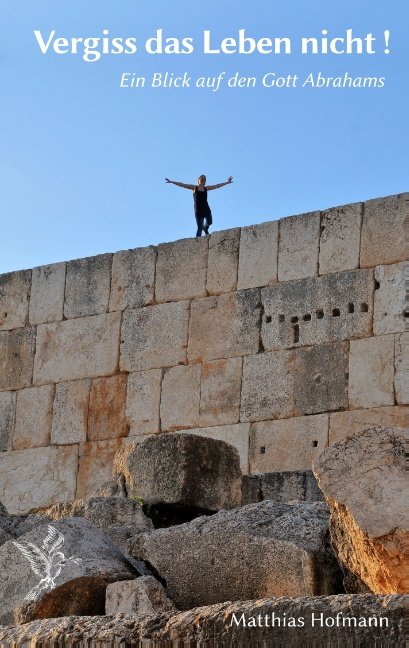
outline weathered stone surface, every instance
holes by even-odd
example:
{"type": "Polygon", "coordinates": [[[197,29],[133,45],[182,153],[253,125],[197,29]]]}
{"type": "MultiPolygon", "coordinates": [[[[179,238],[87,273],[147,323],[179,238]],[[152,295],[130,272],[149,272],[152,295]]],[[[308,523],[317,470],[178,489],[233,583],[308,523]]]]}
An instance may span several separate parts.
{"type": "Polygon", "coordinates": [[[155,298],[157,302],[184,300],[197,297],[202,297],[206,295],[206,276],[208,249],[208,241],[205,237],[201,238],[184,239],[169,243],[158,245],[157,250],[155,289],[155,298]]]}
{"type": "Polygon", "coordinates": [[[256,475],[247,475],[243,476],[242,490],[242,505],[256,503],[265,500],[273,500],[279,503],[288,503],[295,500],[312,502],[317,501],[324,501],[324,497],[311,470],[305,471],[296,471],[274,472],[264,473],[256,475]]]}
{"type": "Polygon", "coordinates": [[[274,221],[246,227],[241,229],[239,260],[238,279],[238,289],[254,288],[277,282],[278,235],[279,224],[278,221],[274,221]]]}
{"type": "Polygon", "coordinates": [[[64,315],[67,319],[101,314],[107,312],[110,293],[112,254],[104,254],[96,256],[84,258],[68,262],[66,269],[66,279],[65,292],[64,315]]]}
{"type": "Polygon", "coordinates": [[[79,614],[100,614],[104,613],[106,583],[133,578],[139,575],[118,549],[92,524],[84,519],[69,519],[48,525],[41,525],[19,538],[17,542],[9,541],[0,548],[0,566],[2,577],[0,584],[0,623],[11,625],[28,622],[34,619],[79,614]],[[39,549],[44,553],[39,555],[39,549]],[[34,563],[36,570],[32,568],[34,563]]]}
{"type": "Polygon", "coordinates": [[[94,497],[86,499],[81,499],[70,502],[57,504],[41,511],[41,515],[53,520],[75,517],[84,518],[90,521],[98,528],[123,552],[127,552],[127,540],[140,531],[145,531],[153,528],[151,519],[143,513],[139,502],[130,500],[125,497],[113,497],[94,497]]]}
{"type": "Polygon", "coordinates": [[[50,322],[59,321],[63,320],[64,293],[65,285],[66,263],[58,263],[50,265],[37,267],[33,269],[30,301],[29,310],[29,323],[35,325],[50,322]]]}
{"type": "MultiPolygon", "coordinates": [[[[108,482],[111,476],[112,468],[115,454],[121,446],[122,439],[113,439],[111,440],[106,440],[83,443],[79,445],[79,467],[78,471],[75,498],[80,499],[88,497],[97,491],[99,487],[108,482]]],[[[74,495],[73,497],[64,499],[74,499],[74,495]]]]}
{"type": "Polygon", "coordinates": [[[370,428],[330,447],[314,462],[314,472],[329,504],[331,515],[331,538],[341,563],[370,587],[375,594],[406,593],[409,587],[409,577],[406,548],[409,541],[409,518],[406,495],[407,489],[407,474],[405,470],[405,435],[403,430],[398,428],[370,428]]]}
{"type": "Polygon", "coordinates": [[[189,302],[183,300],[182,302],[149,306],[142,309],[124,311],[122,331],[120,364],[123,371],[134,371],[171,366],[186,362],[186,355],[189,315],[189,302]]]}
{"type": "Polygon", "coordinates": [[[157,645],[202,646],[217,648],[223,644],[230,647],[270,646],[298,648],[321,645],[359,645],[363,648],[379,645],[383,648],[396,648],[405,642],[405,596],[376,596],[371,594],[345,595],[310,597],[286,597],[233,603],[229,602],[194,609],[188,612],[174,613],[169,612],[153,616],[132,615],[67,617],[35,621],[15,628],[0,628],[0,639],[4,644],[22,648],[30,640],[39,645],[54,645],[80,642],[90,648],[98,648],[120,642],[126,645],[140,641],[152,646],[157,645]]]}
{"type": "Polygon", "coordinates": [[[130,427],[129,436],[155,433],[159,432],[160,397],[161,393],[162,373],[162,369],[153,369],[151,370],[132,373],[128,375],[127,397],[126,404],[126,419],[127,423],[130,427]]]}
{"type": "Polygon", "coordinates": [[[241,421],[255,421],[305,415],[346,408],[347,404],[346,387],[347,349],[346,343],[336,343],[306,348],[260,354],[244,358],[241,406],[241,421]]]}
{"type": "Polygon", "coordinates": [[[354,409],[367,408],[394,405],[394,394],[393,390],[394,372],[393,360],[394,356],[394,336],[379,336],[371,338],[351,341],[350,346],[349,369],[349,408],[354,409]]]}
{"type": "Polygon", "coordinates": [[[374,282],[372,270],[357,270],[348,272],[336,273],[322,277],[305,279],[281,284],[263,289],[261,294],[264,311],[262,323],[262,337],[264,348],[270,350],[323,343],[372,335],[373,299],[374,282]]]}
{"type": "Polygon", "coordinates": [[[128,494],[140,497],[148,504],[169,504],[213,511],[240,505],[241,497],[241,475],[238,452],[232,447],[222,441],[188,434],[169,433],[149,437],[142,442],[127,442],[115,458],[114,472],[124,476],[128,494]]]}
{"type": "Polygon", "coordinates": [[[401,407],[387,407],[373,408],[340,412],[335,412],[330,414],[329,434],[329,445],[344,440],[349,437],[370,427],[380,426],[387,427],[409,427],[409,407],[401,407]]]}
{"type": "Polygon", "coordinates": [[[180,430],[180,433],[188,433],[224,441],[228,444],[236,448],[240,457],[240,465],[243,473],[248,473],[249,467],[249,445],[250,423],[240,423],[242,424],[215,426],[185,430],[180,430]]]}
{"type": "Polygon", "coordinates": [[[78,379],[112,375],[117,369],[121,313],[109,313],[109,314],[71,320],[55,323],[39,325],[37,329],[37,342],[34,366],[34,381],[36,385],[51,382],[59,382],[78,379]]]}
{"type": "Polygon", "coordinates": [[[355,203],[326,210],[321,213],[321,229],[319,259],[319,274],[325,274],[339,272],[359,268],[360,234],[362,215],[362,203],[355,203]]]}
{"type": "Polygon", "coordinates": [[[133,613],[139,616],[154,615],[163,612],[176,611],[172,602],[168,597],[164,588],[161,583],[151,576],[143,576],[134,580],[112,583],[107,586],[106,595],[106,615],[114,615],[122,613],[133,613]]]}
{"type": "Polygon", "coordinates": [[[209,241],[207,280],[206,288],[209,295],[215,295],[228,292],[235,291],[237,287],[237,280],[240,234],[240,228],[226,230],[217,232],[211,234],[209,241]]]}
{"type": "Polygon", "coordinates": [[[253,289],[193,301],[191,305],[191,315],[189,329],[189,341],[188,352],[189,362],[195,362],[257,353],[259,345],[259,322],[260,318],[259,293],[258,289],[253,289]]]}
{"type": "Polygon", "coordinates": [[[127,383],[127,378],[124,374],[107,378],[93,379],[92,384],[89,402],[88,427],[88,441],[125,437],[127,433],[127,427],[125,417],[125,406],[127,383]]]}
{"type": "Polygon", "coordinates": [[[32,326],[12,331],[4,331],[0,332],[0,391],[21,389],[31,385],[35,347],[35,330],[32,326]]]}
{"type": "Polygon", "coordinates": [[[4,453],[0,453],[0,498],[6,506],[10,513],[25,513],[33,508],[50,505],[56,502],[61,502],[74,499],[78,464],[78,451],[76,446],[55,447],[33,448],[4,453]]]}
{"type": "Polygon", "coordinates": [[[13,438],[13,449],[18,450],[29,448],[46,446],[50,444],[54,394],[54,385],[43,385],[45,386],[24,389],[17,392],[16,417],[13,438]]]}
{"type": "Polygon", "coordinates": [[[373,330],[375,335],[403,332],[405,329],[405,320],[404,316],[405,308],[405,263],[388,266],[379,266],[375,268],[375,278],[380,287],[375,291],[374,302],[374,317],[373,330]]]}
{"type": "Polygon", "coordinates": [[[162,383],[162,388],[160,410],[161,430],[175,430],[190,427],[198,427],[199,422],[200,389],[201,369],[201,365],[180,366],[174,367],[165,371],[162,383]]]}
{"type": "Polygon", "coordinates": [[[109,311],[123,310],[126,308],[138,308],[152,303],[154,295],[154,285],[155,269],[156,251],[154,247],[150,247],[127,250],[118,252],[113,255],[112,266],[111,295],[110,293],[109,311]]]}
{"type": "Polygon", "coordinates": [[[395,394],[397,402],[401,404],[409,404],[409,332],[395,336],[395,394]]]}
{"type": "Polygon", "coordinates": [[[360,267],[373,267],[377,265],[395,263],[405,259],[405,203],[408,199],[408,194],[389,196],[364,202],[364,207],[361,240],[360,267]]]}
{"type": "Polygon", "coordinates": [[[15,421],[16,399],[16,394],[13,392],[0,392],[0,452],[5,452],[11,449],[12,440],[15,421]]]}
{"type": "Polygon", "coordinates": [[[314,416],[298,417],[289,419],[254,423],[251,428],[250,439],[250,473],[258,473],[303,470],[310,469],[313,461],[328,446],[328,414],[322,414],[314,416]]]}
{"type": "Polygon", "coordinates": [[[204,362],[202,366],[200,392],[200,410],[199,423],[201,427],[217,425],[234,424],[239,422],[240,410],[240,400],[242,369],[242,358],[233,358],[204,362]]]}
{"type": "Polygon", "coordinates": [[[31,271],[26,270],[10,273],[0,274],[0,330],[10,330],[26,326],[27,320],[31,281],[31,271]]]}
{"type": "Polygon", "coordinates": [[[313,212],[281,219],[279,225],[279,246],[278,269],[278,281],[287,281],[318,275],[318,264],[320,229],[320,212],[313,212]]]}
{"type": "Polygon", "coordinates": [[[85,442],[87,439],[87,428],[90,388],[91,380],[78,380],[59,384],[56,386],[53,413],[51,440],[52,444],[69,444],[85,442]]]}
{"type": "Polygon", "coordinates": [[[147,560],[166,581],[169,595],[180,610],[225,601],[245,600],[270,596],[293,596],[338,593],[340,585],[340,572],[329,542],[327,507],[325,503],[279,504],[272,501],[266,501],[228,511],[224,510],[209,517],[204,516],[182,525],[140,534],[130,542],[130,553],[137,559],[147,560]]]}

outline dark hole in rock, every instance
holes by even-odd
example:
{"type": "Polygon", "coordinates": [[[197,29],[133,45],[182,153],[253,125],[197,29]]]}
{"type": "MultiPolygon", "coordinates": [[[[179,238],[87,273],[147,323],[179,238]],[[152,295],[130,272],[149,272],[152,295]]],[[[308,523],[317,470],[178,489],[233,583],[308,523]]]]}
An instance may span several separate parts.
{"type": "Polygon", "coordinates": [[[322,309],[318,309],[316,312],[316,315],[317,319],[322,319],[324,316],[324,311],[322,309]]]}
{"type": "Polygon", "coordinates": [[[348,312],[350,313],[354,313],[355,307],[354,309],[354,305],[351,301],[348,305],[348,312]]]}
{"type": "Polygon", "coordinates": [[[265,319],[266,323],[271,323],[272,319],[272,316],[268,315],[266,315],[265,319]]]}
{"type": "Polygon", "coordinates": [[[265,446],[261,446],[260,449],[260,454],[265,454],[266,450],[265,446]]]}
{"type": "Polygon", "coordinates": [[[339,317],[340,315],[340,309],[338,308],[334,308],[332,311],[333,318],[334,317],[339,317]]]}
{"type": "Polygon", "coordinates": [[[297,323],[299,320],[298,316],[295,316],[291,317],[291,323],[297,323]]]}
{"type": "Polygon", "coordinates": [[[369,308],[368,309],[368,304],[364,302],[364,303],[361,304],[361,312],[368,312],[369,308]]]}
{"type": "Polygon", "coordinates": [[[312,444],[313,446],[314,447],[318,447],[318,441],[316,440],[314,440],[312,444]]]}
{"type": "Polygon", "coordinates": [[[380,283],[379,281],[375,279],[375,290],[378,290],[380,287],[380,283]]]}
{"type": "Polygon", "coordinates": [[[189,522],[198,517],[206,515],[213,515],[216,511],[211,511],[197,507],[177,504],[167,504],[163,503],[157,504],[146,504],[146,503],[142,505],[143,512],[151,519],[155,529],[166,528],[189,522]]]}
{"type": "Polygon", "coordinates": [[[298,324],[294,324],[293,327],[294,343],[298,343],[299,341],[299,326],[298,324]]]}
{"type": "Polygon", "coordinates": [[[308,313],[303,316],[303,320],[307,322],[310,321],[311,321],[311,314],[308,313]]]}

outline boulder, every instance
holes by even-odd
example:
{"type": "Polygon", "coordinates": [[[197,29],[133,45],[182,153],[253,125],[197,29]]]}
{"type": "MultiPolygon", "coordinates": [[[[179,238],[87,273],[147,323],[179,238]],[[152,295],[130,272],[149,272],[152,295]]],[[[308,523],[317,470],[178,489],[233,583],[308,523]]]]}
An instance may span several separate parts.
{"type": "Polygon", "coordinates": [[[305,471],[290,471],[263,473],[254,475],[243,475],[242,490],[242,505],[259,502],[265,500],[273,500],[284,503],[296,500],[313,502],[314,501],[326,501],[321,491],[311,470],[305,471]]]}
{"type": "Polygon", "coordinates": [[[152,615],[168,611],[176,611],[172,602],[168,597],[165,589],[160,582],[152,576],[143,576],[134,580],[124,581],[108,584],[106,592],[106,615],[114,615],[120,613],[133,613],[139,616],[152,615]]]}
{"type": "Polygon", "coordinates": [[[13,625],[27,622],[36,619],[71,615],[103,614],[105,609],[105,591],[108,583],[138,577],[139,573],[101,531],[86,519],[72,519],[37,526],[31,531],[15,540],[10,540],[0,547],[0,623],[13,625]]]}
{"type": "Polygon", "coordinates": [[[224,508],[229,509],[241,505],[241,474],[239,453],[234,447],[221,440],[183,433],[168,433],[152,436],[141,442],[131,442],[124,444],[115,457],[114,466],[115,474],[124,476],[128,496],[137,496],[149,505],[161,504],[200,512],[217,511],[224,508]]]}
{"type": "Polygon", "coordinates": [[[186,610],[198,605],[208,605],[220,602],[276,596],[323,595],[342,592],[342,576],[330,545],[328,525],[329,516],[326,504],[322,502],[282,504],[272,501],[265,501],[257,504],[252,504],[230,511],[224,510],[209,517],[200,517],[191,522],[173,527],[140,534],[130,541],[128,552],[137,559],[147,561],[166,582],[169,595],[179,609],[186,610]]]}
{"type": "Polygon", "coordinates": [[[375,593],[382,594],[407,592],[409,588],[409,567],[407,549],[409,541],[409,512],[407,504],[408,474],[405,470],[405,435],[403,429],[374,427],[367,429],[327,448],[314,463],[314,472],[329,505],[331,517],[330,525],[332,542],[341,563],[344,567],[355,575],[375,593]]]}

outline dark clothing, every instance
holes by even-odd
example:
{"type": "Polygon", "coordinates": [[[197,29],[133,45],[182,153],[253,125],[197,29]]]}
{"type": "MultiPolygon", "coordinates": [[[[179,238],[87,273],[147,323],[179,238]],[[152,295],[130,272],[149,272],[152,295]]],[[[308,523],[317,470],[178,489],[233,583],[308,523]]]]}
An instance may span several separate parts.
{"type": "Polygon", "coordinates": [[[196,186],[193,193],[194,197],[194,203],[195,215],[198,229],[197,230],[196,237],[201,236],[203,231],[208,235],[208,229],[212,222],[212,216],[210,208],[208,204],[207,197],[207,191],[206,187],[202,192],[196,186]],[[203,224],[206,220],[206,225],[203,224]]]}

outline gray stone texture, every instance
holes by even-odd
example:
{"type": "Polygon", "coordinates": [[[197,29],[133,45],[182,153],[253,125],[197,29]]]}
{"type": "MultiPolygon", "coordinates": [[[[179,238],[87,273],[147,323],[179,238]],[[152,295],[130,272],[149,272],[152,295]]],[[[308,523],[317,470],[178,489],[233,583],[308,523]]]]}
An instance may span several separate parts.
{"type": "Polygon", "coordinates": [[[175,301],[206,296],[206,277],[208,250],[208,237],[184,239],[170,243],[158,245],[157,252],[155,287],[155,302],[175,301]]]}
{"type": "Polygon", "coordinates": [[[126,421],[130,428],[129,433],[130,436],[137,435],[150,434],[159,432],[160,418],[160,401],[162,377],[162,369],[152,369],[147,371],[135,372],[128,375],[128,379],[126,409],[126,421]]]}
{"type": "Polygon", "coordinates": [[[334,412],[330,414],[329,435],[329,446],[337,442],[342,441],[358,432],[362,432],[369,427],[381,426],[386,427],[409,427],[409,407],[390,406],[386,407],[359,409],[341,412],[334,412]]]}
{"type": "Polygon", "coordinates": [[[349,409],[369,408],[394,405],[394,335],[387,335],[358,340],[353,340],[350,344],[349,369],[349,409]]]}
{"type": "Polygon", "coordinates": [[[5,452],[11,449],[15,420],[16,400],[16,393],[12,392],[0,392],[0,452],[5,452]]]}
{"type": "Polygon", "coordinates": [[[105,610],[107,615],[126,614],[132,613],[139,616],[154,615],[163,612],[175,611],[175,607],[167,595],[165,589],[160,582],[152,576],[143,576],[133,580],[125,581],[108,584],[106,592],[106,605],[105,610]]]}
{"type": "Polygon", "coordinates": [[[203,516],[185,524],[138,535],[129,544],[131,555],[138,559],[148,561],[166,581],[169,595],[179,609],[187,610],[200,605],[206,605],[224,601],[239,601],[275,596],[294,596],[338,593],[341,586],[339,568],[329,542],[328,525],[329,517],[326,503],[305,503],[281,504],[272,501],[265,501],[228,511],[224,510],[209,517],[203,516]]]}
{"type": "Polygon", "coordinates": [[[287,281],[318,275],[318,264],[320,229],[320,212],[309,213],[290,217],[280,220],[279,231],[278,281],[287,281]]]}
{"type": "Polygon", "coordinates": [[[380,287],[375,291],[374,300],[374,316],[373,331],[375,335],[379,335],[403,332],[405,329],[405,301],[406,297],[405,282],[405,267],[407,264],[402,263],[400,264],[385,266],[379,266],[375,268],[375,278],[380,287]]]}
{"type": "Polygon", "coordinates": [[[90,388],[91,380],[79,380],[59,384],[56,386],[53,413],[51,440],[52,444],[60,444],[64,445],[85,442],[87,438],[87,428],[90,388]]]}
{"type": "Polygon", "coordinates": [[[50,322],[59,321],[63,320],[64,294],[65,287],[66,263],[58,263],[50,265],[37,267],[33,269],[30,301],[29,310],[29,323],[35,325],[50,322]]]}
{"type": "Polygon", "coordinates": [[[152,246],[144,248],[139,248],[117,252],[113,255],[111,289],[109,304],[109,311],[123,310],[126,308],[138,308],[152,303],[154,296],[154,288],[156,249],[152,246]]]}
{"type": "Polygon", "coordinates": [[[54,391],[54,385],[45,385],[43,386],[24,389],[17,392],[16,417],[13,439],[13,449],[17,450],[36,447],[45,447],[50,445],[51,428],[52,422],[54,391]]]}
{"type": "Polygon", "coordinates": [[[359,268],[360,237],[362,214],[362,203],[355,203],[326,210],[321,212],[321,229],[319,259],[319,275],[344,271],[359,268]]]}
{"type": "Polygon", "coordinates": [[[10,513],[25,513],[36,507],[49,506],[55,503],[74,499],[78,466],[78,450],[76,446],[53,446],[45,448],[33,448],[0,453],[0,500],[3,501],[10,513]]]}
{"type": "Polygon", "coordinates": [[[239,262],[238,277],[238,289],[254,288],[276,283],[277,279],[278,235],[279,225],[278,221],[274,221],[246,227],[241,229],[239,262]]]}
{"type": "Polygon", "coordinates": [[[352,338],[365,337],[372,334],[373,301],[374,280],[372,270],[358,270],[342,273],[337,273],[317,278],[311,278],[280,284],[262,289],[261,294],[264,311],[262,322],[262,337],[264,348],[269,350],[308,345],[313,345],[352,338]]]}
{"type": "Polygon", "coordinates": [[[112,375],[117,371],[121,313],[110,313],[108,314],[41,325],[37,326],[37,341],[34,368],[34,381],[36,385],[52,382],[60,382],[78,379],[112,375]]]}
{"type": "Polygon", "coordinates": [[[31,282],[31,270],[25,270],[0,275],[0,331],[11,330],[23,327],[27,324],[29,299],[31,282]]]}
{"type": "Polygon", "coordinates": [[[189,301],[184,301],[176,303],[162,304],[134,310],[125,310],[123,317],[120,366],[122,371],[130,372],[170,366],[186,362],[186,352],[188,332],[189,312],[189,301]]]}
{"type": "Polygon", "coordinates": [[[242,423],[240,424],[215,426],[185,430],[180,430],[181,433],[195,434],[195,435],[207,437],[223,441],[232,446],[238,451],[240,458],[240,465],[243,473],[248,473],[249,469],[249,445],[250,423],[242,423]]]}
{"type": "Polygon", "coordinates": [[[64,315],[66,319],[97,315],[107,313],[110,293],[112,254],[104,254],[96,256],[80,259],[68,262],[66,269],[65,301],[64,306],[64,315]]]}
{"type": "MultiPolygon", "coordinates": [[[[395,336],[395,381],[394,379],[395,395],[396,399],[399,404],[409,404],[409,332],[406,332],[399,335],[395,336]]],[[[409,427],[409,420],[406,425],[409,427]]]]}
{"type": "Polygon", "coordinates": [[[365,201],[364,206],[361,240],[360,267],[373,267],[377,265],[395,263],[405,259],[405,220],[407,211],[406,204],[409,194],[402,194],[365,201]]]}
{"type": "Polygon", "coordinates": [[[295,471],[273,472],[264,473],[257,475],[244,475],[242,486],[242,506],[266,500],[273,500],[279,503],[288,503],[294,500],[312,502],[325,500],[322,492],[319,488],[312,471],[308,470],[306,471],[295,471]]]}
{"type": "Polygon", "coordinates": [[[129,442],[123,446],[115,458],[114,470],[115,474],[124,476],[128,494],[140,497],[148,504],[169,504],[214,511],[224,508],[239,506],[241,501],[241,476],[239,456],[235,448],[222,441],[188,434],[169,433],[149,437],[142,442],[129,442]]]}
{"type": "Polygon", "coordinates": [[[36,345],[36,337],[35,328],[29,326],[24,328],[12,331],[0,331],[0,391],[15,390],[31,386],[34,356],[36,345]]]}
{"type": "Polygon", "coordinates": [[[209,295],[215,295],[237,290],[237,281],[240,235],[240,228],[233,229],[216,232],[211,235],[209,241],[207,280],[206,288],[209,295]]]}
{"type": "Polygon", "coordinates": [[[188,354],[189,362],[194,362],[245,355],[257,352],[259,347],[259,324],[260,316],[259,293],[258,289],[252,289],[193,301],[191,305],[191,313],[189,329],[189,339],[188,354]]]}
{"type": "Polygon", "coordinates": [[[122,445],[123,439],[108,439],[104,440],[89,442],[79,444],[78,455],[79,453],[79,463],[75,495],[64,500],[80,499],[89,497],[110,479],[115,455],[122,445]]]}
{"type": "Polygon", "coordinates": [[[240,412],[240,399],[242,372],[242,358],[231,358],[205,362],[203,363],[201,373],[200,398],[200,411],[199,422],[201,427],[217,425],[235,424],[239,422],[240,412]]]}
{"type": "Polygon", "coordinates": [[[182,429],[189,427],[199,427],[200,390],[201,368],[200,364],[185,366],[177,366],[165,371],[162,383],[160,413],[161,427],[162,431],[182,429]]]}
{"type": "Polygon", "coordinates": [[[87,437],[89,441],[120,438],[127,435],[128,430],[125,417],[125,408],[127,384],[127,376],[122,374],[110,377],[94,379],[92,382],[89,401],[87,437]]]}

